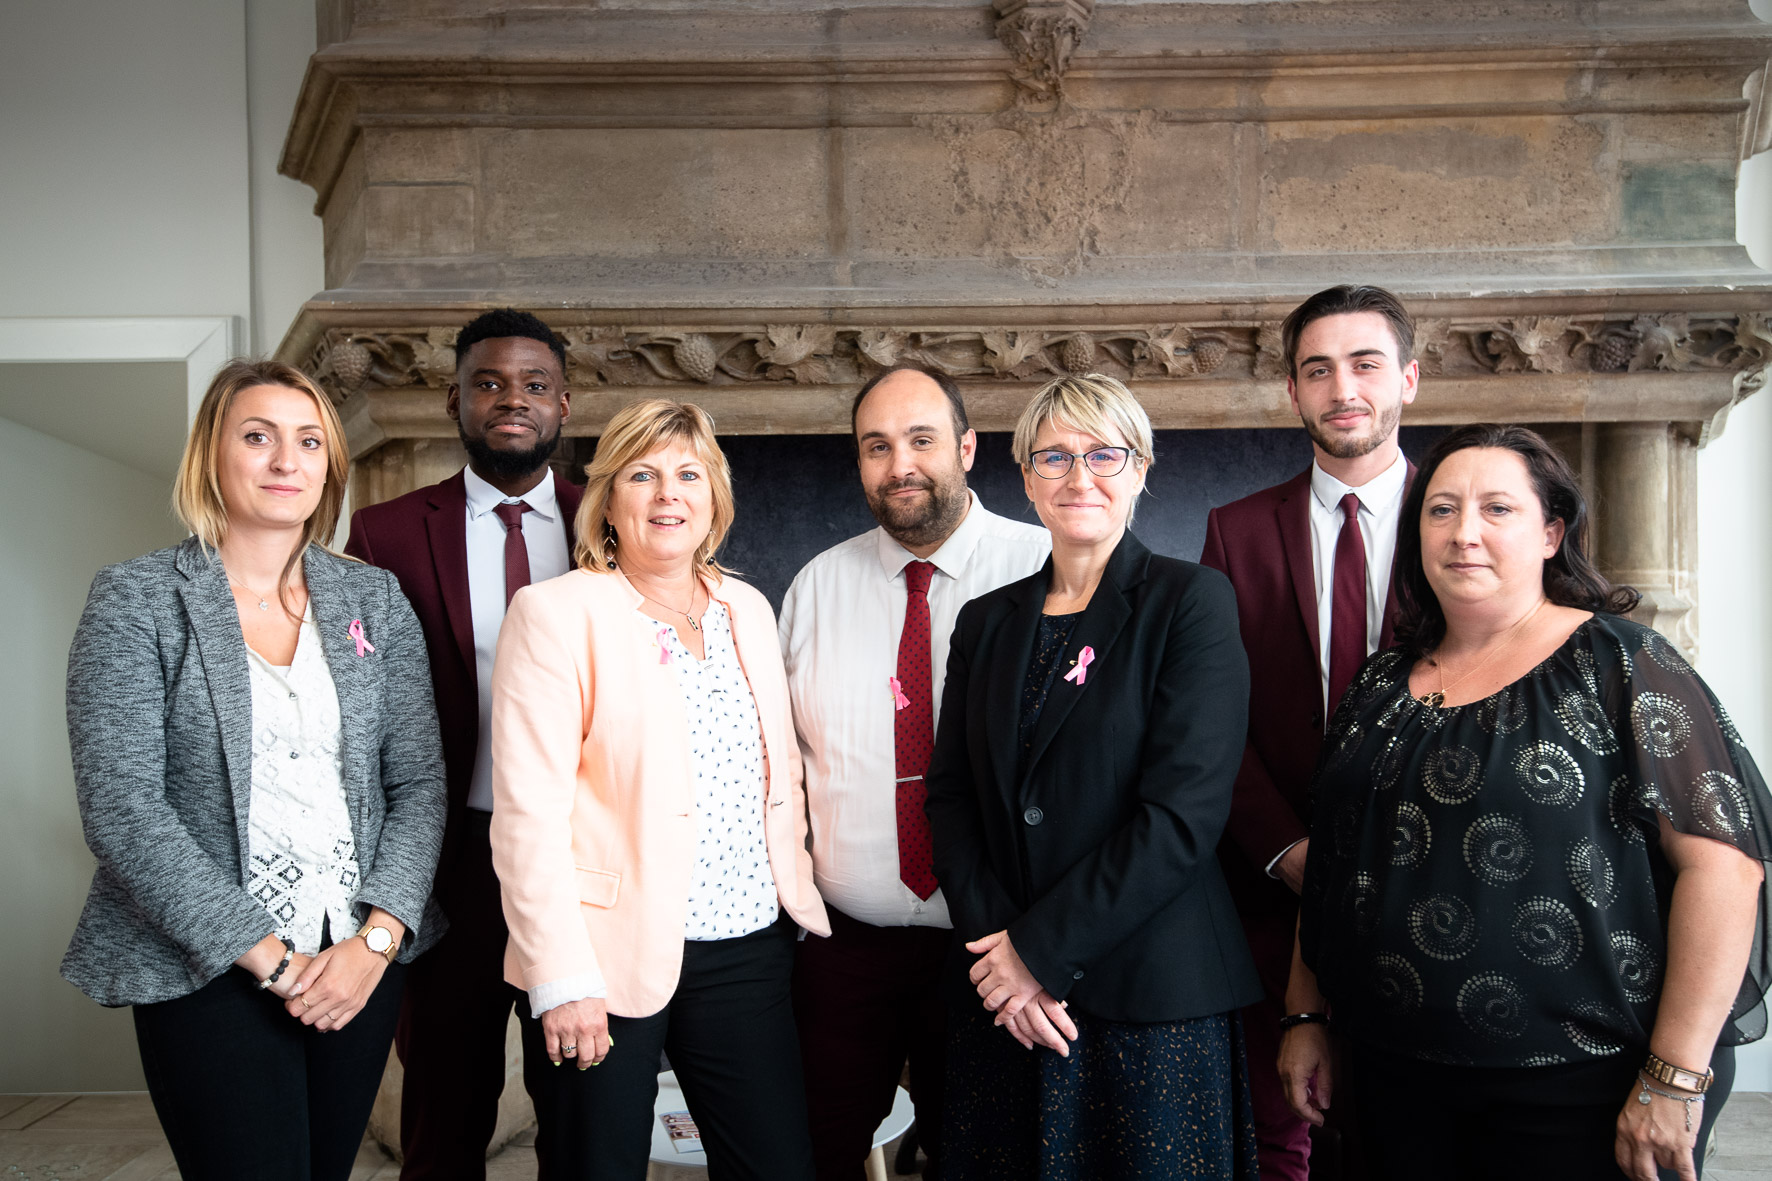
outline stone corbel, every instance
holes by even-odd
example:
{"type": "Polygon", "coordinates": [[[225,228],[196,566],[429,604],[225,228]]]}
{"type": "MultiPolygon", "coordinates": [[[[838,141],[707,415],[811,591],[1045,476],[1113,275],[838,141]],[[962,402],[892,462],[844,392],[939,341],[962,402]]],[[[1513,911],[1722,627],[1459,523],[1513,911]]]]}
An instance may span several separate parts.
{"type": "Polygon", "coordinates": [[[994,0],[997,36],[1015,60],[1010,74],[1018,89],[1018,102],[1051,102],[1062,98],[1063,80],[1073,54],[1086,35],[1094,13],[1095,0],[1059,0],[1050,3],[1039,0],[994,0]]]}

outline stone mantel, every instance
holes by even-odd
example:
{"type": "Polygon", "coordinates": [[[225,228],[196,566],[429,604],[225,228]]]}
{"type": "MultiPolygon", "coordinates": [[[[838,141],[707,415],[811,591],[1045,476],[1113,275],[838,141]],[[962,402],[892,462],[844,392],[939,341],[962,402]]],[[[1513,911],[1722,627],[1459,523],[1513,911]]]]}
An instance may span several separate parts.
{"type": "MultiPolygon", "coordinates": [[[[1014,317],[986,309],[922,320],[901,316],[841,316],[806,309],[765,323],[756,313],[700,309],[664,321],[583,309],[546,314],[567,345],[569,384],[580,398],[569,433],[594,436],[620,405],[643,396],[696,400],[730,433],[841,433],[848,428],[848,399],[859,383],[886,365],[910,360],[945,371],[961,384],[978,427],[1006,431],[1037,384],[1066,373],[1107,372],[1129,381],[1160,428],[1280,427],[1292,423],[1278,350],[1280,306],[1208,309],[1144,308],[1145,319],[1125,318],[1123,308],[1020,309],[1014,317]]],[[[1689,306],[1706,310],[1641,312],[1639,299],[1581,302],[1579,311],[1549,312],[1556,300],[1415,302],[1425,395],[1409,410],[1409,422],[1682,422],[1702,438],[1735,401],[1762,385],[1772,361],[1772,322],[1764,312],[1718,310],[1747,300],[1661,297],[1654,307],[1689,306]]],[[[299,359],[346,406],[355,455],[366,454],[388,438],[453,438],[439,393],[452,378],[454,331],[474,309],[429,310],[361,308],[315,320],[299,359]]]]}

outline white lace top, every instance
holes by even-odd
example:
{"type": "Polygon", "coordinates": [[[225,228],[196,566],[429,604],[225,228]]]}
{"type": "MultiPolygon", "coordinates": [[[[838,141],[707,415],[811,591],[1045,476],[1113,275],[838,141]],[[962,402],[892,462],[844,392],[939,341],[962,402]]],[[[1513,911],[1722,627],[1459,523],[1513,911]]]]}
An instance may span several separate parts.
{"type": "Polygon", "coordinates": [[[358,929],[352,906],[359,884],[359,870],[342,778],[341,717],[333,679],[311,613],[303,619],[291,666],[275,667],[248,646],[253,730],[249,834],[248,889],[270,913],[278,935],[291,941],[300,954],[318,953],[325,921],[330,918],[332,942],[340,942],[358,929]]]}
{"type": "Polygon", "coordinates": [[[765,788],[760,723],[756,704],[738,657],[726,607],[715,600],[701,619],[706,659],[698,662],[679,639],[676,629],[659,623],[685,703],[690,735],[693,833],[696,845],[688,898],[685,939],[713,940],[737,937],[760,929],[777,920],[780,905],[768,860],[764,826],[765,788]]]}

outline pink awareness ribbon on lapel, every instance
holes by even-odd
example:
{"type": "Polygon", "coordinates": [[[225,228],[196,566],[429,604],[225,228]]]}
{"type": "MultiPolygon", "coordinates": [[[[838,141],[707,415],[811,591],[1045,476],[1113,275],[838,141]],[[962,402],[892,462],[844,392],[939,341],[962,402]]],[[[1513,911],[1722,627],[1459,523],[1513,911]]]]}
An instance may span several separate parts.
{"type": "Polygon", "coordinates": [[[901,682],[897,677],[888,677],[889,688],[893,696],[896,711],[906,709],[910,703],[908,697],[904,694],[901,682]]]}
{"type": "Polygon", "coordinates": [[[664,665],[671,663],[672,656],[668,644],[671,629],[667,626],[661,626],[657,633],[656,639],[660,649],[659,664],[664,665]]]}
{"type": "Polygon", "coordinates": [[[358,619],[353,620],[348,630],[349,635],[355,643],[356,655],[361,658],[367,653],[376,651],[374,646],[367,641],[362,621],[358,619]]]}
{"type": "Polygon", "coordinates": [[[1073,681],[1080,686],[1084,684],[1086,679],[1086,670],[1096,657],[1091,646],[1083,646],[1075,662],[1076,667],[1064,676],[1064,680],[1073,681]]]}

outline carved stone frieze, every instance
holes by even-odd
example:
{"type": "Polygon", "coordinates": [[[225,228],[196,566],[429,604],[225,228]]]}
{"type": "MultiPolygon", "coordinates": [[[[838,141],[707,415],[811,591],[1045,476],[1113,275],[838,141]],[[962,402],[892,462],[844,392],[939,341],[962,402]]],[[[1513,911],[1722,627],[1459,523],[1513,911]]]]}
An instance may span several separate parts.
{"type": "MultiPolygon", "coordinates": [[[[1176,323],[1083,329],[990,327],[935,330],[768,323],[754,328],[571,326],[561,329],[572,387],[799,385],[817,387],[858,384],[883,368],[900,363],[920,364],[961,380],[1036,383],[1063,375],[1100,372],[1131,381],[1155,382],[1204,378],[1270,380],[1285,377],[1278,323],[1190,325],[1176,323]]],[[[1665,315],[1540,315],[1469,321],[1427,318],[1418,323],[1417,356],[1431,377],[1640,373],[1733,373],[1740,397],[1762,386],[1772,368],[1772,322],[1764,312],[1727,316],[1665,315]]],[[[365,386],[444,388],[452,375],[454,327],[431,327],[417,330],[330,329],[319,339],[305,367],[341,401],[365,386]]]]}
{"type": "Polygon", "coordinates": [[[1018,88],[1018,102],[1051,102],[1063,96],[1063,79],[1072,55],[1086,35],[1095,10],[1095,0],[994,0],[997,36],[1014,58],[1011,76],[1018,88]]]}

